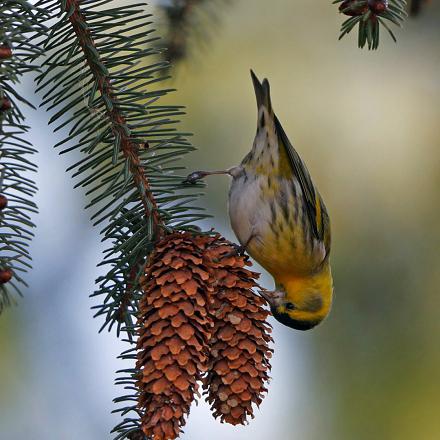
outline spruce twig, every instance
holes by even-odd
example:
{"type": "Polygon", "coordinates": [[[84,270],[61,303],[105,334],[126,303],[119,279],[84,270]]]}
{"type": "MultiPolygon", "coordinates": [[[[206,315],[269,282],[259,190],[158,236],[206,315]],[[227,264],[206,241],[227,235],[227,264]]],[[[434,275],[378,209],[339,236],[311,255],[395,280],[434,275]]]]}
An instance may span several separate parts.
{"type": "Polygon", "coordinates": [[[183,168],[176,165],[176,160],[195,148],[186,140],[186,134],[178,132],[175,127],[177,117],[183,114],[183,107],[160,105],[159,98],[171,90],[156,88],[169,64],[165,62],[146,63],[148,58],[157,54],[154,44],[157,38],[151,35],[153,30],[145,30],[151,16],[145,13],[142,4],[122,6],[107,2],[106,9],[99,8],[100,3],[92,0],[68,0],[60,3],[55,0],[43,0],[37,5],[51,11],[56,22],[49,36],[44,36],[44,46],[49,55],[43,63],[44,71],[37,79],[38,91],[45,91],[43,104],[55,112],[50,122],[58,121],[57,131],[71,125],[67,137],[56,146],[72,142],[62,153],[78,149],[86,156],[69,168],[80,180],[76,186],[88,187],[87,194],[93,197],[88,206],[96,209],[92,217],[95,225],[104,224],[102,231],[103,240],[111,243],[100,266],[109,266],[108,273],[97,280],[98,287],[93,296],[103,298],[103,303],[96,306],[96,315],[105,317],[103,328],[111,329],[115,324],[118,334],[123,329],[133,336],[133,321],[139,289],[137,268],[142,267],[157,240],[167,232],[177,229],[194,229],[192,223],[207,216],[191,204],[198,196],[183,190],[195,188],[181,186],[183,178],[176,173],[183,168]]]}
{"type": "Polygon", "coordinates": [[[339,9],[340,12],[350,17],[342,23],[339,39],[351,32],[357,25],[358,29],[358,45],[361,49],[367,46],[369,50],[377,50],[380,40],[380,27],[382,26],[389,34],[395,43],[397,41],[393,32],[386,22],[390,22],[401,28],[402,23],[407,16],[406,9],[406,0],[334,0],[333,4],[340,4],[339,9]]]}
{"type": "Polygon", "coordinates": [[[0,7],[0,187],[0,310],[14,302],[14,293],[21,296],[21,287],[27,285],[22,276],[31,268],[31,259],[29,251],[29,243],[33,236],[32,214],[38,212],[33,199],[37,189],[29,173],[35,172],[37,168],[31,157],[36,151],[28,141],[24,139],[29,128],[25,123],[25,117],[20,109],[22,105],[33,107],[31,103],[16,90],[24,75],[39,70],[34,61],[40,52],[40,48],[32,43],[32,35],[41,30],[42,26],[36,16],[37,11],[29,2],[17,0],[4,0],[0,7]]]}
{"type": "Polygon", "coordinates": [[[87,24],[85,17],[80,8],[80,4],[79,0],[67,0],[65,10],[69,16],[69,20],[76,35],[79,44],[84,54],[87,66],[92,74],[94,81],[96,92],[99,92],[104,102],[106,115],[110,123],[110,127],[114,138],[118,140],[119,146],[128,165],[129,171],[132,175],[135,183],[140,188],[139,195],[143,206],[145,218],[152,218],[153,232],[154,237],[160,233],[159,228],[163,223],[160,217],[155,199],[152,195],[148,179],[144,170],[141,165],[138,150],[140,145],[132,140],[126,119],[113,87],[110,81],[110,74],[102,61],[102,57],[96,47],[87,24]]]}

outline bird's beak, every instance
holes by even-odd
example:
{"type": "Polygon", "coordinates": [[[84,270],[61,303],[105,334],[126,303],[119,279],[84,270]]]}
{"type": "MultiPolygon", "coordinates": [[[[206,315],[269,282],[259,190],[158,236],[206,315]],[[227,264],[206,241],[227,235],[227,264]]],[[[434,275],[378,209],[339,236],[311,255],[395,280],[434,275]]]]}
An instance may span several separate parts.
{"type": "Polygon", "coordinates": [[[274,291],[260,290],[259,293],[269,304],[271,308],[276,308],[278,307],[284,302],[285,294],[284,292],[277,290],[274,291]]]}

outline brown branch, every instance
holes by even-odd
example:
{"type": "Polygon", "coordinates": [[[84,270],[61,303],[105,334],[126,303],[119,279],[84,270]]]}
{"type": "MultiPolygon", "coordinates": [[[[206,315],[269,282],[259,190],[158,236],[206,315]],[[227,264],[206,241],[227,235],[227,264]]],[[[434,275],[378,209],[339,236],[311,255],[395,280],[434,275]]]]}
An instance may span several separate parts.
{"type": "Polygon", "coordinates": [[[141,165],[139,155],[139,146],[130,138],[129,131],[125,116],[120,108],[119,103],[110,81],[110,76],[97,49],[88,27],[86,19],[80,8],[80,0],[67,0],[66,9],[70,14],[69,20],[81,46],[88,66],[97,84],[106,108],[106,114],[110,121],[112,131],[116,139],[120,138],[120,146],[124,156],[129,162],[129,169],[133,177],[135,184],[139,187],[140,197],[144,210],[146,218],[152,217],[153,221],[153,229],[158,238],[162,233],[163,221],[159,215],[156,202],[151,191],[148,179],[141,165]]]}
{"type": "MultiPolygon", "coordinates": [[[[115,139],[119,139],[121,152],[129,164],[129,170],[139,191],[139,197],[142,203],[144,214],[146,219],[152,218],[153,226],[153,239],[160,239],[164,234],[164,223],[159,214],[157,204],[153,196],[148,179],[142,166],[139,155],[139,144],[132,140],[125,116],[119,104],[118,99],[110,81],[110,75],[104,63],[92,37],[85,16],[80,9],[80,0],[67,0],[66,10],[69,14],[69,19],[85,57],[86,63],[90,70],[103,100],[106,109],[105,113],[111,124],[111,129],[115,139]]],[[[119,306],[114,314],[114,319],[121,323],[126,322],[127,310],[133,298],[134,291],[137,287],[137,277],[140,264],[144,261],[142,257],[136,260],[128,270],[126,277],[126,287],[119,306]]],[[[144,142],[141,147],[148,148],[148,142],[144,142]]]]}

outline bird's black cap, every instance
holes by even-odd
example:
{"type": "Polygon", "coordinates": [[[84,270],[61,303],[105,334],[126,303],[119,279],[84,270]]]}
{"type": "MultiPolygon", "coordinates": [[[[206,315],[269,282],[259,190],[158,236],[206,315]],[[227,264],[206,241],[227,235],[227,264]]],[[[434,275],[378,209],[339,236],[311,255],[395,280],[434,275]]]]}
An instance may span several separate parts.
{"type": "Polygon", "coordinates": [[[293,329],[298,330],[305,331],[311,329],[317,325],[322,321],[320,320],[312,320],[308,321],[304,320],[297,320],[292,318],[286,313],[280,313],[273,309],[272,308],[272,313],[275,319],[281,323],[293,329]]]}

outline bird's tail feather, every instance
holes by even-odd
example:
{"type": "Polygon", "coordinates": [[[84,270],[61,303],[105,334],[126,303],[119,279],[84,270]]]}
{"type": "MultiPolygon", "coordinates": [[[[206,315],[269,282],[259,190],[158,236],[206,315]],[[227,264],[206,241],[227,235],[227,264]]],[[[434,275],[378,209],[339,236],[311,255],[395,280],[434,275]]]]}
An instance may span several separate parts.
{"type": "Polygon", "coordinates": [[[272,115],[272,107],[270,93],[270,86],[268,80],[265,78],[261,84],[253,71],[251,69],[251,75],[255,91],[258,109],[262,106],[266,107],[267,111],[272,115]]]}

